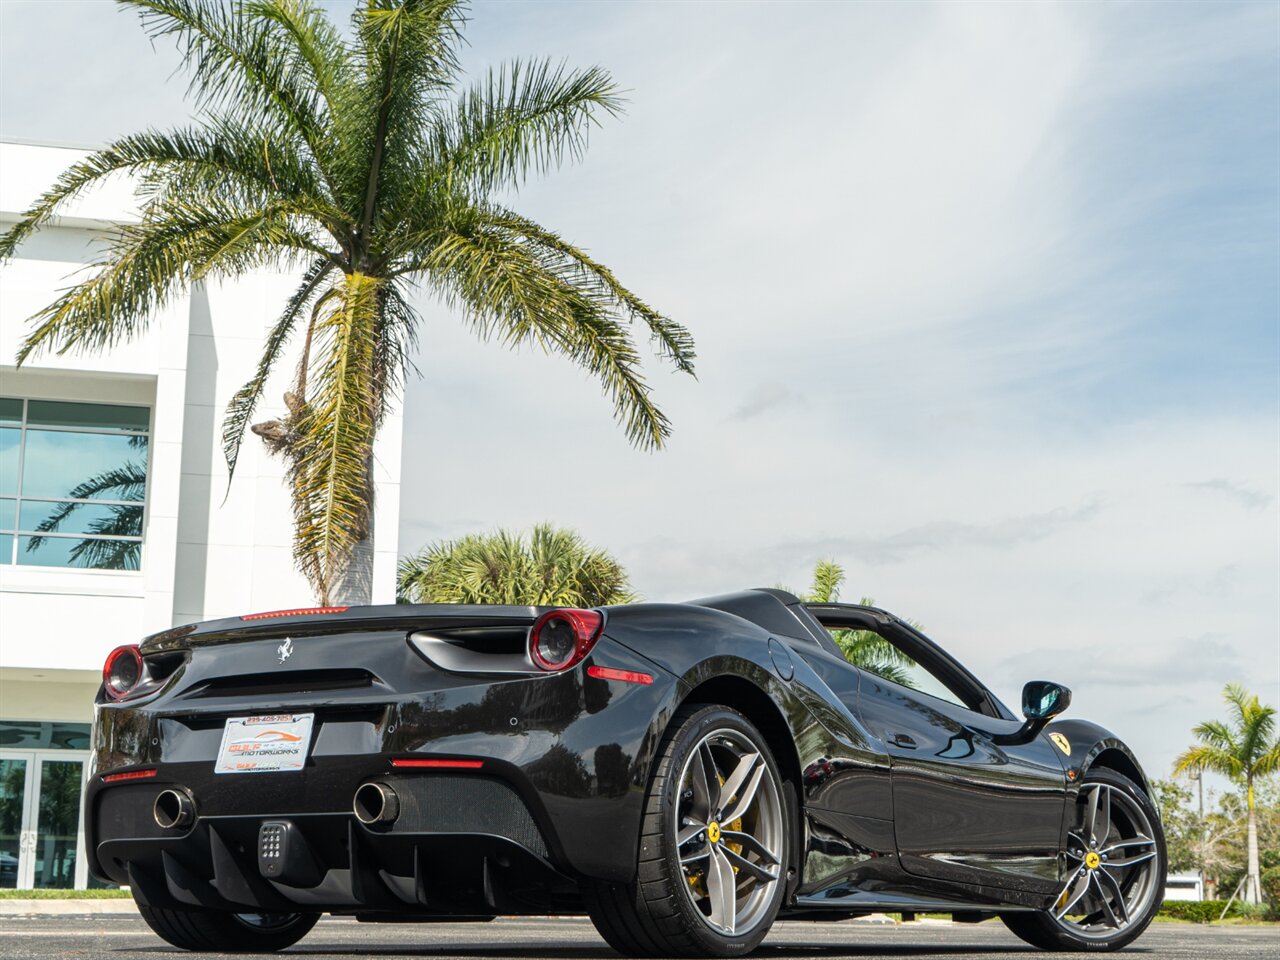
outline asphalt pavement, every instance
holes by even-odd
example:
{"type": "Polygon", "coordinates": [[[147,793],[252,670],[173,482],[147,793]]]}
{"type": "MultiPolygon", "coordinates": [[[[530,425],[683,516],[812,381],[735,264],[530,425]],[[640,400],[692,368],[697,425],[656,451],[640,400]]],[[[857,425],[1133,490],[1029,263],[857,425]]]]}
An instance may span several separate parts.
{"type": "MultiPolygon", "coordinates": [[[[486,958],[546,960],[616,960],[617,956],[598,936],[589,922],[581,919],[501,919],[485,924],[367,924],[348,919],[324,918],[310,934],[284,955],[335,960],[381,957],[427,957],[443,960],[486,958]]],[[[789,923],[779,923],[754,956],[766,960],[827,960],[836,956],[873,957],[938,956],[976,959],[1037,954],[995,922],[974,925],[926,922],[893,926],[858,923],[789,923]]],[[[173,949],[154,936],[137,915],[0,917],[0,958],[109,957],[202,957],[211,960],[244,960],[235,954],[189,954],[173,949]]],[[[1280,957],[1280,929],[1275,926],[1202,926],[1182,924],[1155,924],[1122,955],[1193,960],[1248,960],[1280,957]]]]}

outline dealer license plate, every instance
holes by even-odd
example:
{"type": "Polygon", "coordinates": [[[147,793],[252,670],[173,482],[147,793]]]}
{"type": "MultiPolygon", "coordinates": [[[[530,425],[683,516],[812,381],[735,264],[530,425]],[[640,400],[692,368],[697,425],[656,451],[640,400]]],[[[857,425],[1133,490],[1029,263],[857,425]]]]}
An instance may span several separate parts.
{"type": "Polygon", "coordinates": [[[286,714],[251,717],[230,718],[226,721],[215,767],[216,774],[298,771],[303,768],[309,750],[314,714],[286,714]]]}

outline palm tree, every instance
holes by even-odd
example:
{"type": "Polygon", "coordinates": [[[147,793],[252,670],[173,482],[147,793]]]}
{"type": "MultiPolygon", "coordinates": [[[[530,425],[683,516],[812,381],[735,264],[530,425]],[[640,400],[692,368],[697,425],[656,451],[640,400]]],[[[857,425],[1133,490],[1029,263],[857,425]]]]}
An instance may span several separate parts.
{"type": "Polygon", "coordinates": [[[1280,738],[1276,737],[1275,709],[1261,704],[1258,696],[1248,693],[1241,684],[1231,683],[1224,688],[1223,697],[1233,715],[1229,722],[1207,721],[1196,726],[1192,731],[1199,742],[1180,755],[1175,761],[1174,774],[1191,770],[1216,772],[1245,787],[1247,810],[1247,876],[1245,898],[1249,903],[1259,903],[1261,898],[1259,853],[1254,788],[1257,779],[1280,770],[1280,738]]]}
{"type": "MultiPolygon", "coordinates": [[[[915,687],[908,669],[915,665],[914,661],[894,645],[874,631],[860,630],[831,630],[832,638],[848,661],[854,665],[904,686],[915,687]]],[[[800,598],[810,603],[834,603],[838,601],[841,587],[846,579],[844,568],[832,559],[816,561],[810,590],[800,598]]],[[[874,606],[874,598],[864,597],[858,602],[865,606],[874,606]]],[[[912,623],[913,628],[920,629],[918,624],[912,623]]]]}
{"type": "Polygon", "coordinates": [[[120,139],[69,168],[0,240],[0,262],[84,189],[116,174],[131,173],[138,184],[141,222],[120,227],[95,271],[35,315],[18,363],[42,350],[103,349],[144,332],[159,309],[196,283],[237,277],[261,267],[298,269],[302,279],[270,333],[255,373],[231,400],[222,441],[230,474],[270,373],[282,363],[291,337],[301,336],[296,376],[285,397],[286,417],[252,427],[286,458],[296,528],[294,558],[322,602],[366,599],[371,557],[371,457],[377,431],[404,380],[423,319],[413,295],[419,291],[461,314],[481,338],[567,355],[600,381],[632,443],[645,450],[663,447],[671,427],[650,396],[629,325],[641,324],[664,359],[690,374],[694,355],[691,335],[626,289],[608,268],[548,228],[510,209],[497,199],[526,180],[584,154],[590,127],[620,111],[623,100],[608,73],[597,67],[576,71],[547,62],[514,62],[463,88],[457,56],[464,21],[462,0],[361,0],[345,34],[308,0],[117,0],[138,10],[151,37],[177,39],[200,113],[196,125],[172,132],[149,131],[120,139]]]}
{"type": "Polygon", "coordinates": [[[574,531],[541,524],[534,527],[528,538],[505,531],[434,543],[416,555],[401,559],[398,572],[398,599],[410,603],[452,603],[587,607],[634,601],[623,566],[606,552],[590,546],[574,531]]]}

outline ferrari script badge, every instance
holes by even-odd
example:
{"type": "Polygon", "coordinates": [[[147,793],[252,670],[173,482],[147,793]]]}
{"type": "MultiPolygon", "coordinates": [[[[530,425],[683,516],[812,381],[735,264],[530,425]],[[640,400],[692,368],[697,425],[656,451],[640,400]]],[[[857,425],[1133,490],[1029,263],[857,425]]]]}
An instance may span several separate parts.
{"type": "Polygon", "coordinates": [[[279,662],[283,663],[289,659],[293,652],[293,643],[291,638],[286,637],[277,649],[279,662]]]}
{"type": "Polygon", "coordinates": [[[1048,735],[1051,740],[1064,754],[1069,756],[1071,752],[1071,745],[1065,736],[1061,733],[1053,732],[1048,735]]]}

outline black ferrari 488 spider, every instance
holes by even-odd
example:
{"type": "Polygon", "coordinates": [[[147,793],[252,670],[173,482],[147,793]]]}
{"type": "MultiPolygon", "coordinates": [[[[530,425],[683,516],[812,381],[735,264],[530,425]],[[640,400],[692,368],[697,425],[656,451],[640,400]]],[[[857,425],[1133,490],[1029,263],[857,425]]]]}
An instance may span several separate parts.
{"type": "Polygon", "coordinates": [[[959,921],[999,916],[1019,937],[1047,949],[1108,950],[1139,936],[1161,902],[1166,864],[1160,820],[1141,769],[1126,745],[1093,722],[1052,720],[1068,706],[1070,691],[1051,682],[1029,682],[1019,719],[964,667],[906,622],[875,607],[807,604],[782,591],[761,589],[682,604],[634,604],[594,610],[464,606],[388,606],[279,611],[180,627],[111,652],[98,702],[85,827],[91,870],[100,880],[129,885],[147,922],[168,942],[193,950],[272,950],[295,943],[325,911],[373,921],[488,920],[497,915],[586,912],[611,946],[632,956],[738,956],[755,949],[776,919],[839,919],[876,911],[949,913],[959,921]]]}

